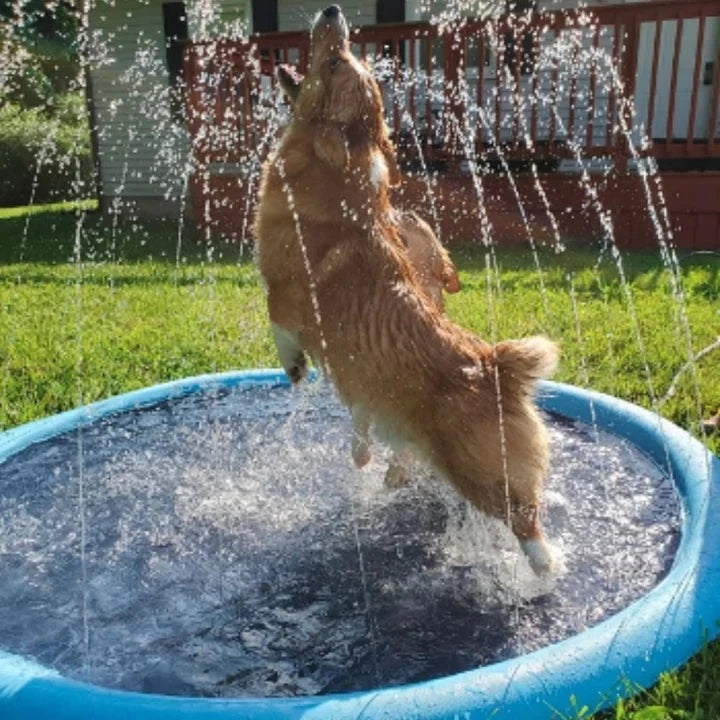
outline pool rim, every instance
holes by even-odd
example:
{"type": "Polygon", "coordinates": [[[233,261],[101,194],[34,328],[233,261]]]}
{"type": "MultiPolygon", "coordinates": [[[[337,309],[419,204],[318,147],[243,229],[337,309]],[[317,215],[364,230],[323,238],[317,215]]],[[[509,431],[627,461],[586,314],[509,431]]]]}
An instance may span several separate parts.
{"type": "MultiPolygon", "coordinates": [[[[239,716],[260,720],[302,718],[341,720],[348,718],[486,718],[518,718],[545,720],[555,711],[570,714],[573,696],[578,707],[586,704],[593,711],[613,705],[617,698],[654,683],[661,673],[681,665],[720,630],[720,555],[712,552],[720,543],[720,523],[711,520],[720,517],[720,460],[685,431],[656,414],[615,397],[550,381],[539,384],[538,403],[542,408],[569,418],[597,423],[599,428],[626,439],[668,470],[674,481],[683,506],[681,538],[672,567],[666,577],[648,593],[597,625],[567,639],[519,657],[453,675],[409,685],[343,694],[295,698],[194,698],[145,694],[104,688],[63,678],[55,671],[16,655],[0,652],[0,713],[4,719],[43,717],[51,706],[55,718],[126,718],[131,711],[139,720],[183,716],[200,720],[239,716]]],[[[260,369],[196,376],[133,391],[17,427],[0,434],[0,463],[31,445],[95,422],[107,416],[185,396],[233,387],[289,386],[282,370],[260,369]]]]}

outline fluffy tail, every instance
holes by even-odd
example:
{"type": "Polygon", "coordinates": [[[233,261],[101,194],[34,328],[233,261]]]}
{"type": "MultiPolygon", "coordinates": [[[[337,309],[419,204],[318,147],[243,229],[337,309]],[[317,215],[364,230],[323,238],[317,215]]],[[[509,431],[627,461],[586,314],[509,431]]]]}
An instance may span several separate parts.
{"type": "Polygon", "coordinates": [[[530,384],[539,379],[550,377],[556,369],[558,363],[559,349],[555,343],[542,336],[535,336],[526,339],[506,341],[496,344],[494,349],[500,371],[509,374],[524,384],[530,384]]]}

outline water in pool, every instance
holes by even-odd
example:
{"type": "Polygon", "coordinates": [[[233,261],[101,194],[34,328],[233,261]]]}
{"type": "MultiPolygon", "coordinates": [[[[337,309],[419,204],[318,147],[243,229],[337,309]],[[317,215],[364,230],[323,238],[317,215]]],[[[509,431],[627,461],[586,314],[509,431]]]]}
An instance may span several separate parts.
{"type": "Polygon", "coordinates": [[[668,571],[679,536],[679,506],[670,480],[656,465],[623,441],[584,425],[549,417],[553,458],[546,494],[546,529],[562,556],[563,570],[552,580],[537,580],[501,523],[480,516],[441,481],[419,467],[412,485],[391,491],[382,484],[386,458],[379,448],[369,469],[354,470],[350,457],[349,417],[322,382],[300,392],[284,388],[234,389],[180,399],[103,420],[83,429],[31,447],[0,465],[0,648],[36,659],[70,677],[112,687],[155,693],[213,696],[294,696],[346,691],[416,681],[468,669],[536,649],[592,626],[645,593],[668,571]]]}

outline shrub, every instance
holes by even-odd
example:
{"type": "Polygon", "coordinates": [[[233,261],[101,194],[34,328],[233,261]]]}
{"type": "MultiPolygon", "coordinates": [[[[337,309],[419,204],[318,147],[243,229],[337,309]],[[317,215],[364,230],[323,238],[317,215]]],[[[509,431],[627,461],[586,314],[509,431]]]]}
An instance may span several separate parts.
{"type": "Polygon", "coordinates": [[[89,133],[83,96],[77,93],[56,96],[46,109],[24,107],[11,101],[0,107],[0,206],[24,205],[33,202],[49,202],[75,199],[92,194],[93,183],[89,133]]]}

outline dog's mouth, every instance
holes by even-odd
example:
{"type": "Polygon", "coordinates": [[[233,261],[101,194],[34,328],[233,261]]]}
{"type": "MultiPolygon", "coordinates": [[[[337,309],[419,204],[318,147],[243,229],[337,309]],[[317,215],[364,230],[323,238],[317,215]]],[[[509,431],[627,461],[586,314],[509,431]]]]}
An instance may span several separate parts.
{"type": "Polygon", "coordinates": [[[335,5],[330,5],[316,15],[312,28],[312,42],[314,47],[319,42],[324,42],[328,41],[340,48],[344,46],[348,41],[349,37],[349,31],[347,22],[339,6],[335,5]]]}

